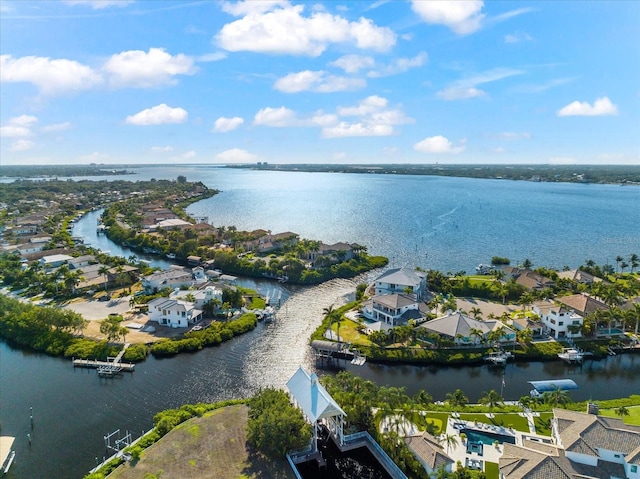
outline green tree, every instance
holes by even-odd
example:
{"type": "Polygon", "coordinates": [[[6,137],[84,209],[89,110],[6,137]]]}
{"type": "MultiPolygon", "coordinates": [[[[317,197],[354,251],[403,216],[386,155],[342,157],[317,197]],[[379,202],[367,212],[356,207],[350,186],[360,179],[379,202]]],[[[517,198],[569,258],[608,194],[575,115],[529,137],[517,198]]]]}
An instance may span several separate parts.
{"type": "Polygon", "coordinates": [[[311,427],[305,420],[300,410],[292,406],[287,395],[284,391],[272,388],[262,390],[249,400],[249,419],[247,427],[247,441],[267,456],[273,458],[284,458],[287,451],[301,448],[308,445],[311,438],[311,427]]]}
{"type": "Polygon", "coordinates": [[[621,420],[624,416],[628,416],[631,414],[625,406],[621,406],[615,409],[615,414],[621,418],[621,420]]]}
{"type": "Polygon", "coordinates": [[[441,442],[445,444],[446,444],[447,453],[449,452],[451,447],[453,446],[457,446],[459,444],[459,440],[457,435],[453,434],[446,434],[442,437],[441,442]]]}
{"type": "Polygon", "coordinates": [[[447,393],[446,400],[454,410],[457,410],[464,407],[468,404],[469,400],[465,395],[461,389],[457,389],[452,393],[447,393]]]}
{"type": "Polygon", "coordinates": [[[482,310],[478,307],[474,307],[470,309],[470,313],[473,315],[474,319],[481,319],[482,317],[482,310]]]}
{"type": "Polygon", "coordinates": [[[125,327],[121,326],[122,316],[110,316],[100,322],[100,330],[101,334],[104,334],[108,342],[114,342],[122,337],[123,341],[129,330],[125,327]]]}
{"type": "Polygon", "coordinates": [[[492,389],[488,393],[484,392],[479,401],[479,403],[488,406],[491,413],[495,407],[499,407],[502,405],[503,399],[496,391],[492,389]]]}
{"type": "Polygon", "coordinates": [[[105,265],[101,265],[98,270],[98,274],[103,276],[104,278],[104,289],[106,292],[108,281],[109,267],[105,265]]]}
{"type": "Polygon", "coordinates": [[[571,402],[570,395],[569,391],[563,390],[558,387],[550,391],[545,392],[542,396],[544,403],[551,405],[554,407],[561,406],[565,405],[571,402]]]}

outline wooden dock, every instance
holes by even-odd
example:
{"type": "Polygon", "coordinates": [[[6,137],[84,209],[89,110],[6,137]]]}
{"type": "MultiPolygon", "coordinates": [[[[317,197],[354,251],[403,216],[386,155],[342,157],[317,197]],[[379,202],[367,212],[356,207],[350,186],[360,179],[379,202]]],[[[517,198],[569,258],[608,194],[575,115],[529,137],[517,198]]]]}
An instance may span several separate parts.
{"type": "Polygon", "coordinates": [[[132,363],[122,363],[121,361],[126,349],[131,345],[127,342],[116,357],[109,357],[107,361],[92,360],[84,359],[73,359],[72,362],[74,367],[79,367],[97,369],[98,374],[102,377],[113,377],[123,371],[132,372],[136,365],[132,363]]]}
{"type": "Polygon", "coordinates": [[[81,359],[73,359],[73,367],[79,367],[97,369],[103,367],[111,367],[118,366],[121,370],[126,371],[133,371],[136,365],[132,363],[117,363],[110,361],[104,361],[81,359]]]}

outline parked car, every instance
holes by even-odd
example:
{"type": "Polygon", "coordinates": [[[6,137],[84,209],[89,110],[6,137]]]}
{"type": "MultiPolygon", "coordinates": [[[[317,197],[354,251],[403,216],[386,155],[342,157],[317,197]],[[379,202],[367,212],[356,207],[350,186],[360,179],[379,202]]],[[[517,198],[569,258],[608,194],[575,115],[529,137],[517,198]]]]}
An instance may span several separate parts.
{"type": "Polygon", "coordinates": [[[107,294],[103,295],[98,298],[98,301],[109,301],[111,300],[111,296],[107,294]]]}

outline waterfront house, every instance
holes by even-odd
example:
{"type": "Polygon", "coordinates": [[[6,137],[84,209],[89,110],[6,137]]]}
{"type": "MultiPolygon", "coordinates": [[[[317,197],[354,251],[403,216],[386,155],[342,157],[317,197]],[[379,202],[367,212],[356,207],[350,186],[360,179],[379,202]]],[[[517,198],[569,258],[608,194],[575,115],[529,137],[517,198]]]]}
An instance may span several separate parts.
{"type": "Polygon", "coordinates": [[[553,280],[528,269],[507,266],[502,269],[506,276],[506,279],[513,279],[518,284],[530,291],[540,291],[544,289],[553,287],[555,284],[553,280]]]}
{"type": "Polygon", "coordinates": [[[558,305],[552,301],[539,301],[532,304],[532,311],[539,316],[546,332],[555,339],[578,338],[582,337],[582,326],[584,318],[572,310],[563,305],[558,305]]]}
{"type": "Polygon", "coordinates": [[[598,415],[560,409],[554,409],[554,418],[552,422],[552,436],[557,444],[564,449],[567,458],[575,465],[591,467],[597,471],[608,470],[614,472],[608,477],[625,477],[631,479],[640,478],[640,427],[626,424],[620,419],[603,417],[598,415]]]}
{"type": "Polygon", "coordinates": [[[426,273],[406,267],[388,270],[377,278],[374,283],[375,287],[375,295],[380,295],[401,293],[405,293],[409,291],[416,296],[416,299],[420,300],[424,298],[426,294],[426,273]]]}
{"type": "Polygon", "coordinates": [[[98,263],[94,255],[83,255],[71,259],[68,263],[70,268],[75,270],[85,268],[90,265],[98,263]]]}
{"type": "Polygon", "coordinates": [[[429,476],[436,473],[436,470],[443,469],[447,472],[451,473],[455,462],[443,449],[435,437],[425,431],[423,434],[408,436],[403,439],[413,454],[423,466],[429,476]]]}
{"type": "Polygon", "coordinates": [[[459,311],[455,312],[450,312],[446,315],[423,323],[417,327],[439,335],[454,342],[459,345],[471,345],[488,342],[493,335],[492,332],[500,330],[502,334],[499,338],[494,338],[501,343],[511,343],[515,341],[516,335],[515,331],[498,320],[479,321],[459,311]]]}
{"type": "Polygon", "coordinates": [[[153,231],[158,229],[173,230],[180,229],[191,226],[191,223],[188,222],[179,218],[167,218],[169,219],[164,219],[154,224],[149,226],[149,230],[153,231]]]}
{"type": "Polygon", "coordinates": [[[186,297],[190,295],[193,297],[193,302],[196,308],[203,309],[205,304],[216,299],[221,306],[222,302],[222,290],[213,286],[208,286],[203,289],[195,290],[186,290],[176,289],[171,293],[170,298],[186,301],[186,297]]]}
{"type": "Polygon", "coordinates": [[[174,328],[186,328],[198,322],[202,319],[202,310],[196,308],[195,304],[190,302],[169,298],[156,298],[148,303],[149,311],[149,321],[155,321],[161,325],[168,326],[174,328]]]}
{"type": "Polygon", "coordinates": [[[193,285],[193,278],[191,272],[180,268],[173,268],[173,269],[158,271],[146,276],[142,277],[142,286],[146,292],[151,293],[166,288],[173,288],[188,287],[193,285]]]}
{"type": "Polygon", "coordinates": [[[591,284],[604,281],[602,279],[579,269],[574,270],[563,271],[558,273],[558,277],[561,279],[568,279],[583,284],[591,284]]]}
{"type": "Polygon", "coordinates": [[[362,304],[361,311],[364,317],[373,321],[379,321],[393,327],[408,324],[408,321],[412,319],[418,321],[424,318],[427,311],[426,305],[416,300],[415,296],[404,294],[387,294],[383,295],[377,295],[362,304]]]}
{"type": "Polygon", "coordinates": [[[536,318],[528,317],[522,317],[520,318],[514,318],[511,323],[511,327],[516,331],[521,331],[527,329],[531,330],[534,337],[538,336],[542,336],[545,330],[545,327],[541,320],[537,317],[536,318]]]}
{"type": "Polygon", "coordinates": [[[45,269],[54,269],[59,267],[66,263],[74,259],[73,257],[65,254],[52,254],[54,255],[45,256],[40,259],[40,262],[45,269]]]}
{"type": "Polygon", "coordinates": [[[573,295],[560,297],[555,299],[571,310],[583,317],[584,317],[598,310],[607,311],[610,309],[605,303],[596,298],[585,293],[582,293],[573,295]]]}

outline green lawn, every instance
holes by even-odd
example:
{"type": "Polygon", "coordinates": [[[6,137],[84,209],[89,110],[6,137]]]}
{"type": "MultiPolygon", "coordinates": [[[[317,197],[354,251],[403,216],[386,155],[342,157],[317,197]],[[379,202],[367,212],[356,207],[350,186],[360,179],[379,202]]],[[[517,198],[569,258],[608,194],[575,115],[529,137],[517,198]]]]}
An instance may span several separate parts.
{"type": "MultiPolygon", "coordinates": [[[[339,334],[342,341],[356,345],[370,346],[372,344],[366,335],[358,331],[359,323],[346,319],[340,320],[340,329],[339,334]]],[[[334,332],[338,333],[338,323],[334,322],[331,328],[334,332]]]]}
{"type": "MultiPolygon", "coordinates": [[[[640,406],[632,406],[627,408],[628,413],[629,411],[629,415],[622,417],[624,423],[631,425],[640,426],[640,406]]],[[[598,411],[600,415],[608,417],[621,418],[615,413],[615,409],[602,409],[598,411]]]]}
{"type": "Polygon", "coordinates": [[[499,477],[499,467],[498,463],[489,462],[485,462],[485,471],[484,471],[487,478],[488,479],[498,479],[499,477]]]}

